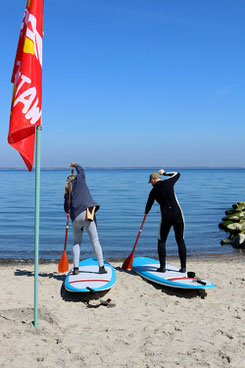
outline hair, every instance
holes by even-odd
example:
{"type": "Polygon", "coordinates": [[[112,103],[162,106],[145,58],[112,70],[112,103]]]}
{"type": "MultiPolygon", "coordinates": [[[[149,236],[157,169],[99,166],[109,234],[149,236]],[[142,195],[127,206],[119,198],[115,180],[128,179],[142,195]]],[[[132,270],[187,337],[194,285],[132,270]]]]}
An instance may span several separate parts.
{"type": "Polygon", "coordinates": [[[71,195],[72,191],[72,183],[73,181],[76,177],[77,176],[72,174],[68,176],[67,181],[65,187],[65,191],[68,195],[68,202],[70,206],[71,195]]]}

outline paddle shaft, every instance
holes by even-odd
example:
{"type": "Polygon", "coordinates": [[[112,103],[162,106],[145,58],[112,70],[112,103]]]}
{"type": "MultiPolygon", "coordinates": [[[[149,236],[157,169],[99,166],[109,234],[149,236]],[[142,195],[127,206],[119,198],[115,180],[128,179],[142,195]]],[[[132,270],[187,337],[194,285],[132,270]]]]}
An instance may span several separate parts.
{"type": "MultiPolygon", "coordinates": [[[[68,233],[69,223],[70,211],[67,213],[66,231],[65,234],[64,251],[65,252],[66,250],[67,243],[68,233]]],[[[74,170],[72,167],[71,174],[73,174],[74,170]]]]}
{"type": "Polygon", "coordinates": [[[143,227],[147,215],[145,213],[143,220],[137,237],[132,251],[130,255],[127,257],[122,266],[123,269],[131,270],[133,261],[134,250],[135,250],[137,243],[143,227]]]}
{"type": "Polygon", "coordinates": [[[145,213],[143,220],[138,234],[134,245],[133,249],[131,253],[133,255],[135,249],[139,238],[142,230],[143,228],[144,223],[146,219],[146,215],[147,216],[145,213]]]}
{"type": "MultiPolygon", "coordinates": [[[[65,235],[64,250],[62,256],[59,262],[58,269],[58,270],[60,273],[67,272],[69,268],[68,257],[67,259],[66,250],[68,234],[69,220],[70,215],[70,211],[69,210],[67,214],[66,229],[65,235]]],[[[72,167],[71,174],[73,174],[73,169],[72,167]]]]}
{"type": "Polygon", "coordinates": [[[66,251],[67,241],[68,235],[69,221],[70,214],[68,211],[67,216],[66,228],[65,237],[64,248],[64,252],[66,251]]]}

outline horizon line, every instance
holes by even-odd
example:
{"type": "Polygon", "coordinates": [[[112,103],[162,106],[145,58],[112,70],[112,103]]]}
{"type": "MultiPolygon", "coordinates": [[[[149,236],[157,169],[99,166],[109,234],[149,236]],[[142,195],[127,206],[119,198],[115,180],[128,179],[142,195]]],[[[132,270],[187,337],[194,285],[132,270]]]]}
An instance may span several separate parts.
{"type": "MultiPolygon", "coordinates": [[[[224,169],[229,170],[227,169],[234,170],[245,169],[245,166],[167,166],[164,168],[169,169],[176,169],[180,170],[184,169],[195,170],[206,170],[219,170],[224,169]]],[[[89,169],[94,170],[98,169],[107,170],[152,170],[157,169],[155,168],[159,166],[83,166],[85,170],[89,169]]],[[[25,167],[0,167],[0,171],[27,171],[29,170],[25,167]]],[[[41,170],[44,171],[58,170],[63,171],[68,170],[71,168],[69,167],[42,167],[41,170]]],[[[35,171],[35,168],[33,168],[32,171],[35,171]]]]}

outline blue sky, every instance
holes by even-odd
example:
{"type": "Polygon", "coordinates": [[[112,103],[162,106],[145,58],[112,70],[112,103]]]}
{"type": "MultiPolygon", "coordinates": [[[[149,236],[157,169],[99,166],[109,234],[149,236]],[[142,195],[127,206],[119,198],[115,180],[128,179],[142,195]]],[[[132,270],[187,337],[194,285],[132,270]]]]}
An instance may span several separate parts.
{"type": "MultiPolygon", "coordinates": [[[[115,166],[145,166],[162,167],[221,166],[244,167],[245,109],[245,79],[244,74],[245,56],[244,45],[245,25],[244,20],[245,0],[75,0],[71,1],[57,0],[44,0],[43,78],[43,125],[41,149],[41,167],[67,167],[72,160],[86,166],[100,167],[115,166]]],[[[0,147],[0,167],[25,167],[18,153],[7,144],[12,86],[10,82],[22,18],[27,0],[9,0],[1,2],[1,46],[0,68],[1,78],[0,101],[1,142],[0,147]]]]}

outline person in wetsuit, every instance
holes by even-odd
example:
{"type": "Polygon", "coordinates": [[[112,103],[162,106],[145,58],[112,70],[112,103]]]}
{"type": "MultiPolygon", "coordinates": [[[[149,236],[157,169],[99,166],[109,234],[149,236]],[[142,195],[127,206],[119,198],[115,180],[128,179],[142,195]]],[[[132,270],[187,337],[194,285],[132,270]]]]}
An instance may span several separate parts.
{"type": "Polygon", "coordinates": [[[73,274],[75,275],[79,274],[80,247],[82,242],[83,228],[85,227],[86,229],[94,249],[99,266],[99,273],[103,274],[107,272],[104,266],[103,254],[102,251],[98,236],[95,213],[100,207],[93,199],[85,180],[85,174],[83,168],[76,163],[71,163],[70,166],[76,169],[78,175],[68,175],[67,182],[65,188],[64,205],[64,209],[67,214],[70,210],[70,217],[72,221],[74,238],[73,253],[73,264],[74,262],[73,274]]]}
{"type": "Polygon", "coordinates": [[[166,172],[162,169],[157,172],[153,172],[150,176],[149,181],[152,184],[153,188],[149,194],[145,209],[145,214],[149,213],[155,200],[157,201],[160,206],[161,214],[161,220],[159,228],[158,241],[158,252],[160,263],[160,268],[156,271],[161,272],[165,272],[166,256],[166,241],[171,227],[173,226],[175,237],[177,243],[181,267],[179,271],[182,272],[186,272],[186,248],[184,238],[184,221],[182,211],[174,191],[174,185],[180,177],[180,173],[176,172],[166,172]],[[161,175],[169,177],[165,180],[161,180],[161,175]]]}

